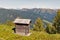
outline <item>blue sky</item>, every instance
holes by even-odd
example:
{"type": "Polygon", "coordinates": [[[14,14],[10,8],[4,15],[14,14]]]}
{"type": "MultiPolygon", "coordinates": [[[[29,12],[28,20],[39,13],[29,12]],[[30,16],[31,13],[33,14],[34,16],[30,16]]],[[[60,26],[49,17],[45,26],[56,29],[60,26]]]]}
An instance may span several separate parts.
{"type": "Polygon", "coordinates": [[[15,8],[13,9],[19,8],[17,9],[22,8],[45,8],[58,9],[59,8],[60,10],[60,0],[0,0],[0,7],[7,8],[15,8]]]}

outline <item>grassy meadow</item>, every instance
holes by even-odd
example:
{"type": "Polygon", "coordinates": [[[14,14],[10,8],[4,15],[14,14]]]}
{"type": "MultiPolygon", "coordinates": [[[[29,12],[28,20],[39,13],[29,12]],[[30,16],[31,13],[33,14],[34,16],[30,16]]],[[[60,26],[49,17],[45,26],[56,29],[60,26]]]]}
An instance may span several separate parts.
{"type": "Polygon", "coordinates": [[[13,33],[15,32],[11,29],[15,27],[13,26],[12,26],[4,24],[0,24],[0,40],[60,40],[60,34],[49,34],[45,32],[39,32],[30,30],[32,31],[29,32],[33,33],[29,36],[23,36],[13,33]]]}

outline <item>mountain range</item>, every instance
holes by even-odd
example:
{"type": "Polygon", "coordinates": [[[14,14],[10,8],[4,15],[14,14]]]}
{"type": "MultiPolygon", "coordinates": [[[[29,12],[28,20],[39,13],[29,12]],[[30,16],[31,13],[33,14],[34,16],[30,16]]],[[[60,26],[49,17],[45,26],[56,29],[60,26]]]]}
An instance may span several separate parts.
{"type": "Polygon", "coordinates": [[[4,23],[8,21],[8,20],[12,21],[18,17],[23,18],[27,18],[32,20],[32,22],[33,24],[38,17],[39,17],[44,20],[46,20],[50,22],[53,22],[53,20],[56,15],[57,9],[51,9],[39,8],[27,9],[28,8],[18,9],[10,9],[0,8],[0,23],[4,23]]]}

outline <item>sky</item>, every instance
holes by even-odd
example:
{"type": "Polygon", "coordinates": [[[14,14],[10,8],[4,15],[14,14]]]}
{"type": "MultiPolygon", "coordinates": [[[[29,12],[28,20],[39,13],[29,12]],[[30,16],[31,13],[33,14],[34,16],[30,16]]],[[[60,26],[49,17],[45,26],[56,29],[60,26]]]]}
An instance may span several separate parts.
{"type": "Polygon", "coordinates": [[[11,8],[15,9],[28,8],[47,8],[56,9],[60,9],[60,0],[0,0],[0,7],[3,8],[11,8]]]}

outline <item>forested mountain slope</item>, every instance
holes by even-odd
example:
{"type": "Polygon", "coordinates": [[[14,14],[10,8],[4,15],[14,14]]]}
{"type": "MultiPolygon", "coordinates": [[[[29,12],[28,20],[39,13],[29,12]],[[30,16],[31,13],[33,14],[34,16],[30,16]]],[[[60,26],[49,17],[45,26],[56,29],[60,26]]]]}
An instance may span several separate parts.
{"type": "Polygon", "coordinates": [[[0,23],[3,23],[9,20],[13,20],[18,17],[23,18],[27,18],[32,19],[32,22],[33,24],[37,17],[41,17],[39,18],[52,22],[53,19],[56,14],[56,10],[52,9],[43,9],[41,8],[37,9],[39,8],[27,9],[26,8],[20,9],[10,9],[0,8],[0,23]]]}

